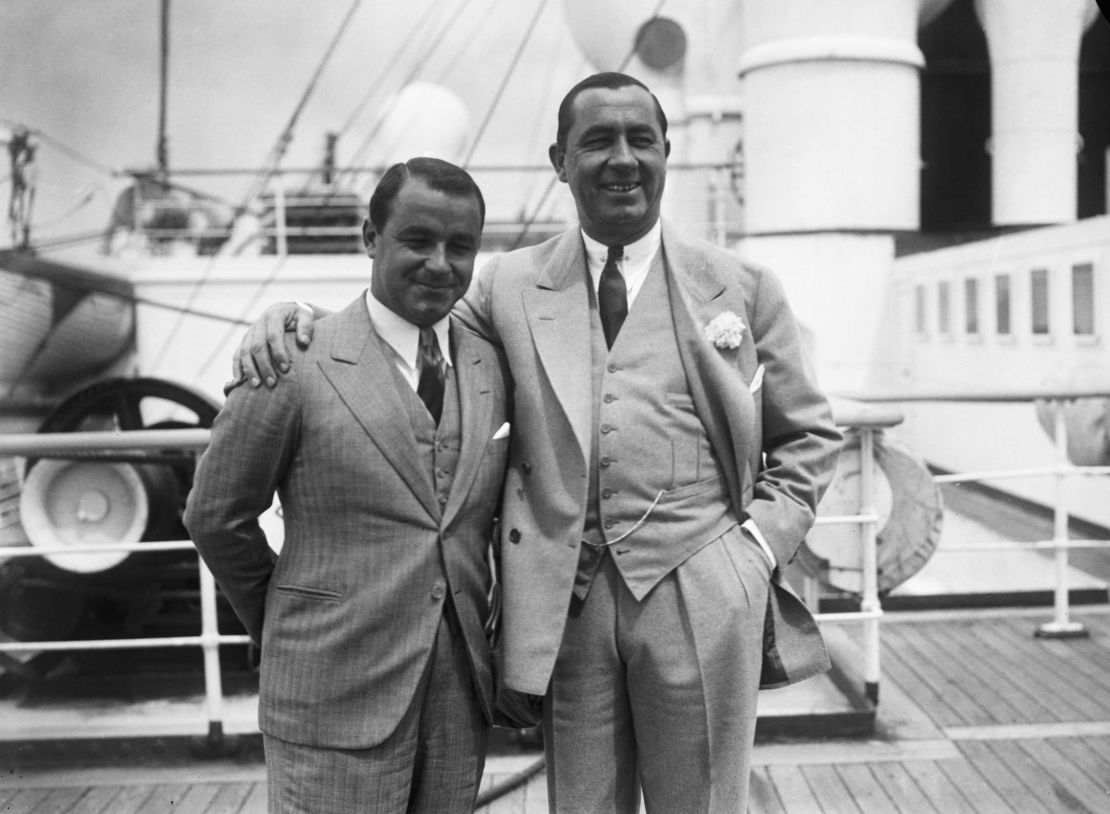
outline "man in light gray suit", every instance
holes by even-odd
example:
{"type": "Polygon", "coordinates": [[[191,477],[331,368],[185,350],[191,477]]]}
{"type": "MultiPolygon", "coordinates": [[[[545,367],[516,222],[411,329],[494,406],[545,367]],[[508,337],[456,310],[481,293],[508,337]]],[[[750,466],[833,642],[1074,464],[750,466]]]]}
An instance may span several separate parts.
{"type": "Polygon", "coordinates": [[[264,735],[271,812],[471,812],[483,771],[493,697],[485,623],[489,613],[490,568],[486,558],[508,450],[506,391],[497,350],[447,316],[470,282],[485,215],[481,193],[468,174],[447,162],[420,158],[389,168],[372,196],[363,238],[373,263],[369,292],[317,324],[316,343],[297,355],[287,382],[273,394],[236,386],[213,426],[211,443],[200,463],[184,520],[190,534],[251,637],[261,645],[260,725],[264,735]],[[279,556],[272,552],[257,521],[277,491],[284,511],[285,535],[279,556]]]}
{"type": "MultiPolygon", "coordinates": [[[[659,218],[669,150],[666,118],[655,97],[639,80],[604,72],[574,86],[560,106],[557,138],[548,156],[575,199],[580,226],[539,245],[502,255],[486,266],[455,315],[504,347],[514,384],[513,434],[501,516],[501,561],[504,595],[502,711],[526,716],[542,709],[551,809],[557,812],[637,812],[641,793],[648,813],[746,811],[758,689],[798,681],[829,667],[828,657],[812,617],[781,578],[814,519],[816,505],[833,472],[841,436],[803,358],[798,329],[777,279],[768,271],[670,227],[659,218]]],[[[240,348],[237,364],[258,382],[275,380],[269,357],[250,359],[249,346],[270,344],[275,363],[285,363],[281,328],[295,328],[302,343],[310,314],[293,306],[273,307],[240,348]]]]}

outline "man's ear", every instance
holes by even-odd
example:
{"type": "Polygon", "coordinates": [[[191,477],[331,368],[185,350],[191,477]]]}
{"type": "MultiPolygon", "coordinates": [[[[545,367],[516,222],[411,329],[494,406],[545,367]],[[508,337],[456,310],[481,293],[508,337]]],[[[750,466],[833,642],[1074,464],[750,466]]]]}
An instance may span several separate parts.
{"type": "Polygon", "coordinates": [[[669,158],[669,156],[671,149],[671,144],[669,139],[664,139],[664,152],[665,158],[669,158]]]}
{"type": "Polygon", "coordinates": [[[365,250],[368,257],[373,258],[374,256],[377,234],[369,219],[365,219],[362,228],[362,234],[365,250]]]}
{"type": "Polygon", "coordinates": [[[557,143],[549,145],[549,159],[557,174],[558,179],[566,184],[567,180],[565,169],[565,151],[561,149],[557,143]]]}

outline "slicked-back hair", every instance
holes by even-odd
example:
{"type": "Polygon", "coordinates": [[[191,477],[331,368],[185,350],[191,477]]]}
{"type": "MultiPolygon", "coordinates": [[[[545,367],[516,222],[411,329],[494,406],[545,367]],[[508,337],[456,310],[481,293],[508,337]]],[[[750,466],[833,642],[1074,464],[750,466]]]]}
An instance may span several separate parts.
{"type": "Polygon", "coordinates": [[[573,124],[573,104],[579,94],[590,89],[605,89],[614,90],[631,86],[642,88],[651,96],[663,138],[666,138],[668,123],[666,116],[657,98],[643,82],[631,76],[616,72],[601,72],[590,76],[582,80],[570,89],[560,104],[558,111],[556,144],[561,151],[565,149],[567,136],[573,124]]]}
{"type": "Polygon", "coordinates": [[[380,233],[384,228],[391,214],[393,201],[410,178],[422,181],[431,189],[455,197],[474,197],[479,205],[481,225],[484,226],[485,210],[484,199],[480,189],[470,174],[460,167],[440,159],[428,157],[417,157],[392,165],[382,176],[369,200],[369,219],[375,231],[380,233]]]}

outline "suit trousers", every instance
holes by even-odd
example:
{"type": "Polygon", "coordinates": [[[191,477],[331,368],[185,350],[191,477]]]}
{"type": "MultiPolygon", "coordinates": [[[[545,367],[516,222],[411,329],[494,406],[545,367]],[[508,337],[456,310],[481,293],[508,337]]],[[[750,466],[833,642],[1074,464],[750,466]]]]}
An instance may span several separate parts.
{"type": "Polygon", "coordinates": [[[452,814],[472,811],[484,769],[489,730],[479,704],[465,646],[451,610],[445,606],[430,661],[410,706],[394,732],[382,744],[366,749],[342,749],[307,746],[264,736],[269,814],[452,814]]]}
{"type": "Polygon", "coordinates": [[[770,568],[767,558],[735,526],[688,558],[638,603],[624,584],[610,551],[604,556],[586,600],[572,599],[567,625],[543,710],[550,810],[559,814],[637,814],[641,789],[648,814],[746,812],[770,568]]]}

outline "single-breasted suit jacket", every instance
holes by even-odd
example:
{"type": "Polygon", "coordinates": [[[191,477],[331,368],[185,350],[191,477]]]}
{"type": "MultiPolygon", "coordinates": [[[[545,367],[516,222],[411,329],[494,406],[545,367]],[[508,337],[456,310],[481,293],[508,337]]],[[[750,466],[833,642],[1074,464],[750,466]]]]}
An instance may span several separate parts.
{"type": "MultiPolygon", "coordinates": [[[[486,266],[456,313],[477,331],[503,345],[515,387],[512,443],[502,511],[500,556],[504,583],[503,652],[505,685],[514,690],[540,695],[545,692],[559,648],[576,571],[587,496],[592,410],[589,294],[585,281],[587,266],[581,235],[576,228],[542,244],[497,257],[486,266]]],[[[681,358],[696,407],[725,476],[738,520],[752,517],[782,566],[791,561],[814,519],[816,505],[832,474],[841,439],[827,405],[804,362],[798,329],[777,279],[770,273],[708,243],[679,233],[663,222],[662,246],[681,358]],[[705,328],[717,315],[731,312],[743,321],[746,333],[737,349],[718,348],[706,338],[705,328]]],[[[776,569],[766,628],[763,686],[778,686],[813,674],[828,667],[827,654],[811,615],[783,583],[776,569]]]]}
{"type": "Polygon", "coordinates": [[[363,298],[317,323],[316,341],[294,359],[293,370],[274,391],[235,388],[216,420],[188,502],[184,523],[251,637],[261,643],[260,726],[264,732],[286,741],[321,747],[370,748],[391,734],[411,702],[431,653],[446,596],[451,595],[469,653],[476,689],[488,719],[492,710],[492,686],[485,632],[490,576],[487,554],[504,472],[508,440],[493,437],[506,420],[506,391],[497,349],[452,321],[451,336],[460,405],[461,447],[453,485],[444,505],[439,502],[430,471],[423,471],[412,426],[395,371],[372,328],[363,298]],[[279,557],[272,553],[257,519],[271,504],[276,489],[281,501],[286,532],[279,557]]]}

